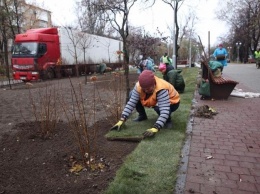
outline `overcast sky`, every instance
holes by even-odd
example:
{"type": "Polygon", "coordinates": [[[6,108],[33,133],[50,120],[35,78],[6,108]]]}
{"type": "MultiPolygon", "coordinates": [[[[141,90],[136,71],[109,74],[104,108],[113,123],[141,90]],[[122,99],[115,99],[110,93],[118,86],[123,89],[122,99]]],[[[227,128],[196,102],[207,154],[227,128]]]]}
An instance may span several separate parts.
{"type": "MultiPolygon", "coordinates": [[[[215,18],[215,12],[218,8],[218,0],[185,0],[185,5],[181,7],[178,13],[179,21],[185,17],[185,12],[189,11],[190,7],[196,10],[196,13],[199,19],[195,27],[196,34],[200,36],[205,47],[208,45],[208,33],[210,30],[210,42],[211,46],[219,44],[218,37],[221,36],[228,31],[224,22],[221,22],[215,18]]],[[[144,27],[148,31],[149,31],[151,35],[156,32],[156,28],[159,27],[160,31],[170,34],[171,32],[166,28],[173,25],[173,12],[172,8],[168,5],[157,0],[156,6],[146,10],[134,6],[132,10],[130,10],[130,25],[144,27]]],[[[56,24],[61,25],[65,25],[72,24],[75,19],[74,13],[75,7],[75,0],[62,0],[64,1],[56,0],[27,0],[28,3],[35,2],[39,5],[43,5],[44,3],[44,7],[52,12],[52,19],[56,24]],[[62,1],[62,6],[60,5],[62,1]]]]}

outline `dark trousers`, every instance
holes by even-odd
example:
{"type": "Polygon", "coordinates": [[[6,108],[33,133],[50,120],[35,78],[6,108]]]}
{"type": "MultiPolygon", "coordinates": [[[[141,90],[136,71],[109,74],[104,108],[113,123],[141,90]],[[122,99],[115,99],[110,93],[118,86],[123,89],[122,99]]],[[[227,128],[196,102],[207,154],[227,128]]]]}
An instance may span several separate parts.
{"type": "MultiPolygon", "coordinates": [[[[139,100],[136,106],[136,110],[139,114],[139,116],[146,116],[145,108],[144,107],[141,103],[139,100]]],[[[178,109],[180,102],[176,103],[178,104],[171,104],[170,107],[170,114],[168,120],[167,118],[167,122],[170,122],[171,120],[171,116],[172,112],[174,112],[178,109]]],[[[153,107],[153,108],[159,116],[160,114],[159,108],[160,107],[157,106],[153,107]]]]}
{"type": "MultiPolygon", "coordinates": [[[[170,122],[171,120],[171,114],[177,110],[179,106],[180,102],[176,103],[178,104],[171,104],[170,106],[170,110],[169,119],[168,117],[167,122],[170,122]]],[[[159,116],[160,114],[159,107],[157,106],[155,106],[154,109],[159,116]]]]}

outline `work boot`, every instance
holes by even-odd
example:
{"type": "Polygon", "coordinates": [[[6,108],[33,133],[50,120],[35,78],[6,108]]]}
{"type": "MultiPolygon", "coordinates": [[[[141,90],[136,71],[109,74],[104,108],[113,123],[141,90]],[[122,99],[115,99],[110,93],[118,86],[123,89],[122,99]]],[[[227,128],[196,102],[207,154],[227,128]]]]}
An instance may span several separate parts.
{"type": "Polygon", "coordinates": [[[147,120],[147,116],[145,115],[139,115],[137,118],[133,119],[133,121],[138,122],[145,120],[147,120]]]}
{"type": "Polygon", "coordinates": [[[174,128],[173,127],[172,121],[167,121],[165,124],[165,128],[170,129],[174,128]]]}
{"type": "Polygon", "coordinates": [[[173,126],[172,122],[171,117],[169,117],[166,122],[165,124],[165,128],[169,129],[173,128],[173,126]]]}

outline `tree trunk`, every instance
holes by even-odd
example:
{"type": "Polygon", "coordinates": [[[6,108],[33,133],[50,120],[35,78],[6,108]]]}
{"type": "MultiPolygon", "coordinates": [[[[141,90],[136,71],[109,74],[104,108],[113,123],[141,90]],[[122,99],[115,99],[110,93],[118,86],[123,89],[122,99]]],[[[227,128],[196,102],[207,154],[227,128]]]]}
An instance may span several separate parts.
{"type": "MultiPolygon", "coordinates": [[[[2,30],[3,34],[2,35],[3,39],[4,53],[4,60],[6,67],[6,75],[8,79],[10,89],[11,89],[10,76],[9,68],[8,53],[8,45],[6,33],[6,29],[4,25],[3,25],[2,26],[2,30]]],[[[4,24],[4,21],[2,21],[3,24],[4,24]]],[[[4,20],[4,18],[2,19],[4,20]]]]}
{"type": "Polygon", "coordinates": [[[129,76],[129,59],[128,52],[126,46],[126,38],[123,39],[123,43],[124,59],[124,66],[123,64],[125,73],[126,89],[126,103],[128,102],[129,98],[130,91],[129,76]]]}

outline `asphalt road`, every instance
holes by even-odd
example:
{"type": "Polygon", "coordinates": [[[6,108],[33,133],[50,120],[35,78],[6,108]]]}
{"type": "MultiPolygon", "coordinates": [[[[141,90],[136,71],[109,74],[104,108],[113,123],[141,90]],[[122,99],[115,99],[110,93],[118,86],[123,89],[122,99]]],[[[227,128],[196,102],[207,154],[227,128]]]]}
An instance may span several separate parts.
{"type": "Polygon", "coordinates": [[[244,64],[228,63],[228,66],[224,68],[223,73],[224,78],[225,76],[226,75],[234,80],[239,82],[240,84],[237,85],[237,88],[240,88],[241,83],[242,84],[251,89],[253,91],[243,91],[246,92],[255,92],[260,93],[260,69],[257,69],[255,63],[249,64],[244,64]]]}

